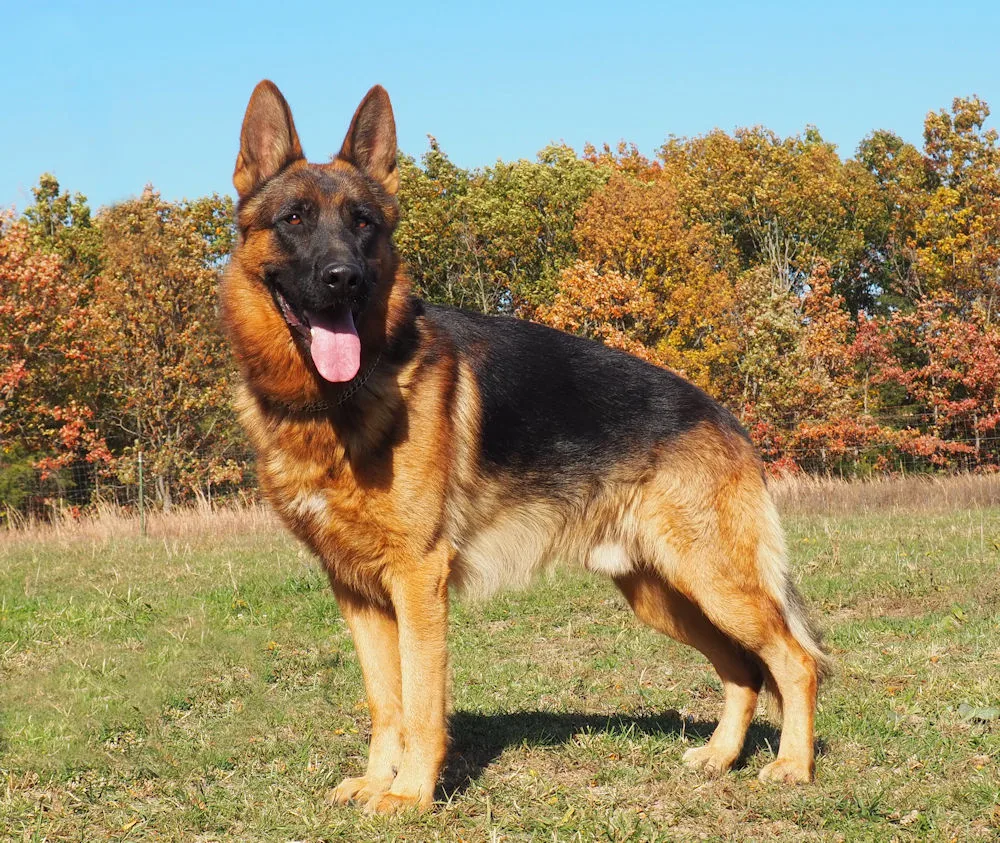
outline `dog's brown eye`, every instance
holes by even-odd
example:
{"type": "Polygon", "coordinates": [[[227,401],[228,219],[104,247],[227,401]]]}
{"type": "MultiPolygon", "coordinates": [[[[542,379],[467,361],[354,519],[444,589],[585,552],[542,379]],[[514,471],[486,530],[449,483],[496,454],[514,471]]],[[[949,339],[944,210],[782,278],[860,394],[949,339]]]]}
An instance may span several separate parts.
{"type": "Polygon", "coordinates": [[[302,219],[300,215],[296,213],[292,213],[285,218],[285,221],[292,225],[299,225],[302,223],[302,219]]]}
{"type": "Polygon", "coordinates": [[[357,218],[356,224],[359,229],[367,228],[370,224],[369,220],[363,217],[357,218]]]}

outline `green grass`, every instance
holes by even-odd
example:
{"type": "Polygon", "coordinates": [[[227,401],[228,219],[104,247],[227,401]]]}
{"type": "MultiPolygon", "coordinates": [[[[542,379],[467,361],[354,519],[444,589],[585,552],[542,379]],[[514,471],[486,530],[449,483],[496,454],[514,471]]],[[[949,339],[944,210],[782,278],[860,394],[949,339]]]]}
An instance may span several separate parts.
{"type": "Polygon", "coordinates": [[[701,839],[991,840],[1000,837],[1000,722],[989,709],[1000,704],[1000,509],[954,513],[821,517],[797,516],[787,524],[796,573],[837,661],[837,673],[823,690],[817,723],[820,751],[816,784],[791,789],[759,784],[755,774],[776,748],[777,730],[761,718],[753,727],[742,767],[722,779],[708,780],[679,763],[684,749],[706,740],[721,702],[719,683],[700,655],[639,626],[609,581],[573,572],[560,572],[529,590],[481,604],[456,604],[452,617],[453,747],[437,810],[423,817],[370,818],[326,802],[327,792],[343,777],[363,769],[368,723],[361,677],[347,632],[319,569],[302,549],[279,532],[170,539],[44,539],[0,544],[0,840],[672,840],[701,839]]]}

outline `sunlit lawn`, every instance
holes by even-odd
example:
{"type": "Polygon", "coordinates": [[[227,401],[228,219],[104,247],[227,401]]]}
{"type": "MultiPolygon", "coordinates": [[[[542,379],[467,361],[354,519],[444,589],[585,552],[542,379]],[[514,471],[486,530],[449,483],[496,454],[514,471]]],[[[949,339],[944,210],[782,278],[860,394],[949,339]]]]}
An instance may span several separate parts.
{"type": "Polygon", "coordinates": [[[838,673],[823,690],[817,726],[821,748],[815,785],[793,788],[760,785],[755,774],[776,749],[777,731],[762,718],[753,729],[743,767],[723,778],[709,781],[679,763],[683,750],[710,734],[720,701],[719,684],[701,656],[639,626],[609,582],[569,571],[544,580],[531,590],[482,604],[455,605],[451,632],[454,680],[453,751],[435,812],[424,817],[370,818],[326,802],[328,789],[363,766],[368,720],[360,674],[348,634],[317,566],[290,538],[270,529],[179,538],[72,538],[0,542],[0,838],[14,840],[443,840],[871,839],[998,839],[1000,826],[1000,510],[968,510],[946,515],[796,516],[788,524],[796,572],[838,662],[838,673]]]}

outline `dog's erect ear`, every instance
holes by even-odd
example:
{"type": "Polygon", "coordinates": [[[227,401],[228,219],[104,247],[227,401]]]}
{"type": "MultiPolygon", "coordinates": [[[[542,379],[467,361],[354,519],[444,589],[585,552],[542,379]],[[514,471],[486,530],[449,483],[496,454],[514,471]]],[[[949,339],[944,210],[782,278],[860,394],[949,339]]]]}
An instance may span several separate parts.
{"type": "Polygon", "coordinates": [[[240,148],[233,176],[234,185],[241,198],[247,196],[262,183],[275,175],[288,164],[303,157],[303,153],[294,125],[290,108],[276,85],[267,79],[257,85],[252,94],[245,115],[241,132],[240,148]]]}
{"type": "Polygon", "coordinates": [[[397,165],[397,142],[395,124],[390,99],[384,88],[376,84],[366,95],[356,111],[341,149],[337,157],[354,165],[382,184],[383,188],[391,195],[395,195],[399,185],[397,165]]]}

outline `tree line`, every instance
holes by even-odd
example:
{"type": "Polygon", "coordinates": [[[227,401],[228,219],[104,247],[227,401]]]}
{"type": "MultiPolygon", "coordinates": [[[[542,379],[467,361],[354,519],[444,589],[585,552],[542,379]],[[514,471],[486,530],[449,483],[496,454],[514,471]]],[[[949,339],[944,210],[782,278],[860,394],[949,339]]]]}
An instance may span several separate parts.
{"type": "MultiPolygon", "coordinates": [[[[454,165],[434,138],[421,158],[400,156],[402,221],[395,239],[418,293],[435,302],[528,318],[597,339],[684,374],[737,412],[774,471],[865,475],[898,471],[994,470],[1000,466],[1000,326],[1000,144],[986,102],[971,96],[927,116],[921,150],[888,131],[873,131],[845,161],[814,127],[787,139],[761,127],[669,140],[649,159],[627,144],[597,148],[546,147],[534,159],[469,170],[454,165]]],[[[85,197],[67,191],[47,173],[33,190],[34,202],[19,215],[8,209],[0,220],[0,510],[32,511],[54,494],[78,506],[116,498],[135,481],[139,452],[144,455],[151,492],[164,506],[198,495],[227,494],[246,486],[251,463],[229,405],[234,369],[216,319],[216,285],[234,238],[232,201],[220,195],[169,203],[149,186],[140,196],[92,214],[85,197]]]]}

